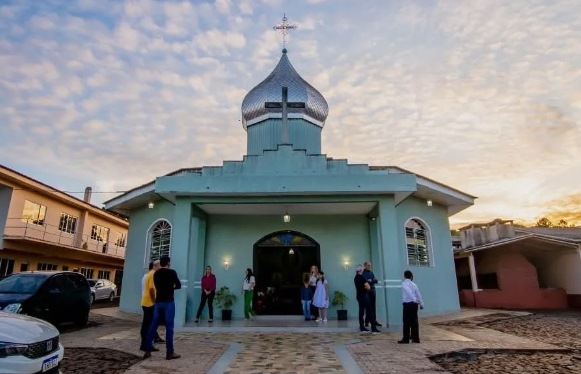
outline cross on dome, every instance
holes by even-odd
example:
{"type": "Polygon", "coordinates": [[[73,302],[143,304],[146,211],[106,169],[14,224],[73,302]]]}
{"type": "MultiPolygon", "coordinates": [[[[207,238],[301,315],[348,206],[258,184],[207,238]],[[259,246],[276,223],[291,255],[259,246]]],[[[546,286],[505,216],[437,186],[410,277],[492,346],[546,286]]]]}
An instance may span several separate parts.
{"type": "Polygon", "coordinates": [[[283,36],[283,48],[287,47],[286,46],[286,37],[289,33],[291,30],[295,30],[298,26],[295,24],[290,24],[288,23],[288,19],[284,13],[283,15],[282,22],[277,25],[273,27],[273,29],[279,31],[283,36]]]}

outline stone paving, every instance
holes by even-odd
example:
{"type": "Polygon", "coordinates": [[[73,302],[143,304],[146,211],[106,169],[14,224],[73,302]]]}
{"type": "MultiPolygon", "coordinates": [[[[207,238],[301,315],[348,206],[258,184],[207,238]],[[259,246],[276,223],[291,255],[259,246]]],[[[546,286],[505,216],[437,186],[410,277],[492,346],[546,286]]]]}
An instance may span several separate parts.
{"type": "MultiPolygon", "coordinates": [[[[420,330],[422,344],[397,345],[400,333],[384,332],[379,334],[361,333],[350,327],[329,322],[329,328],[318,326],[268,331],[268,322],[262,321],[258,331],[241,322],[214,328],[206,324],[204,328],[190,329],[176,334],[175,351],[183,355],[181,359],[168,361],[164,359],[163,345],[159,345],[161,352],[154,352],[150,359],[140,360],[142,352],[138,351],[139,341],[139,316],[125,315],[113,309],[102,309],[91,314],[94,326],[83,330],[65,333],[61,337],[67,358],[73,347],[95,347],[112,349],[131,355],[138,361],[126,373],[276,373],[413,373],[472,372],[476,373],[513,372],[522,366],[545,372],[578,373],[579,361],[572,350],[581,347],[581,314],[553,315],[476,310],[464,310],[456,315],[422,319],[420,330]],[[463,362],[441,356],[430,361],[430,357],[467,349],[476,350],[481,353],[479,360],[463,362]],[[508,354],[509,350],[526,350],[521,354],[508,354]],[[542,327],[549,324],[553,327],[542,327]]],[[[87,370],[82,373],[122,373],[114,365],[109,354],[109,363],[105,359],[100,365],[87,361],[87,368],[100,367],[100,371],[87,370]]],[[[63,364],[64,373],[72,372],[63,364]]]]}

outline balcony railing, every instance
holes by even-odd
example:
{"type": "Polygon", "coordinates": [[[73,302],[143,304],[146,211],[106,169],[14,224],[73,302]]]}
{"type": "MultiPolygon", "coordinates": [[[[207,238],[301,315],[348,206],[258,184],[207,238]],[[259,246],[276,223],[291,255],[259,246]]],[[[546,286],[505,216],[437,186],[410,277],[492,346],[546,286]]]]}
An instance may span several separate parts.
{"type": "Polygon", "coordinates": [[[122,258],[125,258],[125,246],[119,245],[124,243],[92,239],[90,235],[83,235],[75,241],[76,234],[60,230],[58,226],[51,225],[46,223],[34,223],[34,221],[24,221],[19,218],[8,218],[4,231],[4,239],[24,239],[86,251],[94,253],[104,254],[122,258]]]}

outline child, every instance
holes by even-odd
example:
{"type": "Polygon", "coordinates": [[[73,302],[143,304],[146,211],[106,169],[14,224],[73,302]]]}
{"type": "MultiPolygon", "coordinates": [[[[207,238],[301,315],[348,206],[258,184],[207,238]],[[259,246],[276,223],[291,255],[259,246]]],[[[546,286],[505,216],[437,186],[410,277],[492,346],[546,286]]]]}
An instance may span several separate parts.
{"type": "Polygon", "coordinates": [[[301,298],[302,308],[304,316],[305,321],[310,321],[310,305],[312,301],[312,296],[311,289],[309,286],[309,276],[307,275],[306,274],[303,280],[303,286],[301,289],[301,298]]]}
{"type": "Polygon", "coordinates": [[[313,299],[313,305],[319,309],[319,318],[315,321],[320,322],[327,322],[327,309],[329,305],[328,282],[325,280],[323,271],[319,271],[317,280],[315,293],[313,299]]]}

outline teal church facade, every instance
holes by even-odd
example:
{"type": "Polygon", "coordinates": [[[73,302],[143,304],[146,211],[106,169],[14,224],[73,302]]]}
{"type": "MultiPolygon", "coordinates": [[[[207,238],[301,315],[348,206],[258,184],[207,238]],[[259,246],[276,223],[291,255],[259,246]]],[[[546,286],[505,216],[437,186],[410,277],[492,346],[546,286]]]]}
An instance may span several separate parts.
{"type": "MultiPolygon", "coordinates": [[[[241,161],[225,161],[220,167],[199,167],[175,171],[106,202],[105,208],[129,216],[130,220],[120,309],[140,313],[141,279],[150,260],[165,254],[171,256],[171,265],[177,272],[184,286],[176,295],[176,328],[194,320],[201,294],[200,281],[205,265],[212,265],[219,287],[226,285],[239,296],[246,267],[254,270],[257,282],[254,306],[260,314],[301,314],[293,307],[300,304],[300,293],[296,294],[302,278],[312,265],[318,265],[328,279],[331,296],[335,290],[343,291],[349,298],[345,307],[349,312],[349,318],[357,318],[357,305],[353,281],[355,265],[370,260],[377,279],[377,320],[387,323],[390,329],[399,329],[401,325],[401,282],[404,269],[412,270],[425,302],[424,316],[459,311],[459,305],[448,217],[472,205],[475,197],[421,176],[396,167],[349,164],[346,160],[330,158],[321,153],[321,135],[328,112],[326,100],[296,72],[284,49],[279,63],[268,77],[248,93],[242,104],[242,122],[247,134],[247,153],[241,161]]],[[[233,319],[243,319],[242,296],[233,307],[233,319]]],[[[335,316],[335,307],[331,307],[329,317],[335,316]]]]}

